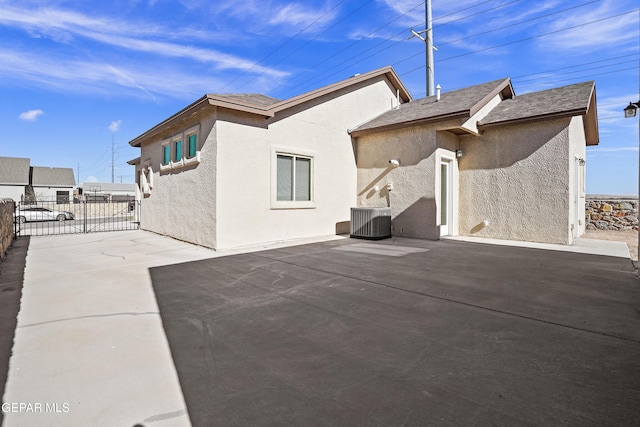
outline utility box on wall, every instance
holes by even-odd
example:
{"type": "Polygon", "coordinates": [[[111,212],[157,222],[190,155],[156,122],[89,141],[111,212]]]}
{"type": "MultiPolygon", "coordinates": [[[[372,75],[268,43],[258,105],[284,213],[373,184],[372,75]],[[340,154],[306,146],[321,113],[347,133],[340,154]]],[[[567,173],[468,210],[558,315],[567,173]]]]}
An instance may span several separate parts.
{"type": "Polygon", "coordinates": [[[373,240],[379,240],[391,237],[391,207],[384,208],[351,208],[351,214],[350,237],[355,238],[359,238],[373,240]]]}

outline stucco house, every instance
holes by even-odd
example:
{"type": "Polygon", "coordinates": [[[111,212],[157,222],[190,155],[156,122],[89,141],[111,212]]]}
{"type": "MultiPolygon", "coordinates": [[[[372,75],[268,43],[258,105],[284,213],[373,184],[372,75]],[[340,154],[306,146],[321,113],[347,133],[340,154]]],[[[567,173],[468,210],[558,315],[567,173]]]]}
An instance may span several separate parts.
{"type": "Polygon", "coordinates": [[[0,199],[5,198],[13,199],[15,201],[19,201],[23,198],[25,191],[25,187],[29,185],[30,159],[26,158],[0,157],[0,199]]]}
{"type": "Polygon", "coordinates": [[[367,73],[285,100],[254,94],[224,95],[206,95],[131,141],[131,146],[140,147],[140,157],[134,161],[141,199],[140,228],[216,249],[223,249],[260,243],[348,232],[350,208],[356,205],[357,172],[351,137],[346,131],[412,98],[391,67],[387,67],[367,73]]]}
{"type": "Polygon", "coordinates": [[[68,203],[72,200],[73,190],[75,183],[73,168],[42,167],[31,166],[29,158],[0,157],[0,198],[10,198],[17,202],[24,201],[55,201],[59,203],[68,203]]]}
{"type": "Polygon", "coordinates": [[[406,103],[350,130],[356,147],[359,206],[391,206],[394,235],[431,239],[449,235],[460,235],[540,242],[570,244],[585,231],[585,168],[586,146],[599,144],[595,84],[587,82],[516,96],[509,79],[502,79],[406,103]],[[389,165],[388,159],[396,159],[400,166],[389,165]]]}
{"type": "Polygon", "coordinates": [[[74,173],[72,168],[40,167],[32,167],[31,185],[35,194],[36,200],[47,201],[56,201],[56,203],[69,203],[73,201],[73,192],[75,185],[75,180],[74,173]]]}
{"type": "Polygon", "coordinates": [[[393,235],[431,239],[449,235],[463,235],[570,244],[584,231],[584,174],[586,145],[598,144],[595,84],[590,82],[516,96],[509,79],[498,80],[414,101],[392,68],[388,67],[363,74],[284,101],[260,95],[206,95],[129,143],[141,149],[139,158],[129,162],[136,166],[138,190],[142,199],[141,228],[217,249],[348,232],[351,207],[391,207],[393,235]]]}
{"type": "Polygon", "coordinates": [[[80,200],[104,202],[126,202],[135,199],[136,195],[136,184],[128,183],[93,182],[84,182],[79,185],[74,193],[74,198],[80,200]]]}

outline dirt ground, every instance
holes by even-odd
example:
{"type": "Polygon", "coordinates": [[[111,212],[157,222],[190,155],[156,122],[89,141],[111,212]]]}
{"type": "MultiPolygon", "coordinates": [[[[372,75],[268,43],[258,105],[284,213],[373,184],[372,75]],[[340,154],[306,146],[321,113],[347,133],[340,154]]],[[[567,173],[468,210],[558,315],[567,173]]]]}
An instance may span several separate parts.
{"type": "Polygon", "coordinates": [[[638,232],[633,230],[627,231],[594,230],[587,230],[582,237],[590,239],[608,240],[625,242],[629,248],[631,259],[637,261],[638,259],[638,232]]]}

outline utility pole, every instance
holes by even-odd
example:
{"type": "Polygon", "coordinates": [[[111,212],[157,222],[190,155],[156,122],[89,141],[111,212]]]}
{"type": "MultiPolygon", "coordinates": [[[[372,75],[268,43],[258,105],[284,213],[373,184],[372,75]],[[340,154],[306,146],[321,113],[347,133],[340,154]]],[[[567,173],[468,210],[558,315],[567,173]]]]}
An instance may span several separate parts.
{"type": "Polygon", "coordinates": [[[426,79],[426,92],[427,96],[431,96],[435,94],[434,89],[434,60],[433,49],[434,51],[433,40],[432,15],[431,1],[429,0],[425,0],[426,35],[426,62],[427,66],[426,79]]]}
{"type": "Polygon", "coordinates": [[[111,173],[112,171],[111,176],[112,181],[110,182],[114,183],[115,182],[114,179],[114,137],[112,133],[112,149],[111,173]]]}
{"type": "Polygon", "coordinates": [[[412,35],[408,38],[417,37],[425,43],[426,53],[426,96],[431,96],[435,94],[434,81],[434,60],[433,51],[438,49],[433,44],[433,35],[432,20],[431,1],[429,0],[425,0],[425,19],[426,29],[422,31],[417,32],[411,29],[412,35]]]}
{"type": "Polygon", "coordinates": [[[81,185],[80,184],[80,164],[78,161],[77,172],[77,186],[81,185]]]}

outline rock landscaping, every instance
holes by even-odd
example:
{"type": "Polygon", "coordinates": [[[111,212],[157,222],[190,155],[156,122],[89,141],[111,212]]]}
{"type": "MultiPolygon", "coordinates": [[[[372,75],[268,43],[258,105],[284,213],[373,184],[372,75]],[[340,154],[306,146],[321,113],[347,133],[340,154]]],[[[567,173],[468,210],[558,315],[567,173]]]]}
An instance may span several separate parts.
{"type": "Polygon", "coordinates": [[[586,204],[585,221],[587,231],[588,230],[638,230],[638,200],[634,198],[609,198],[605,199],[599,198],[587,198],[586,204]]]}

